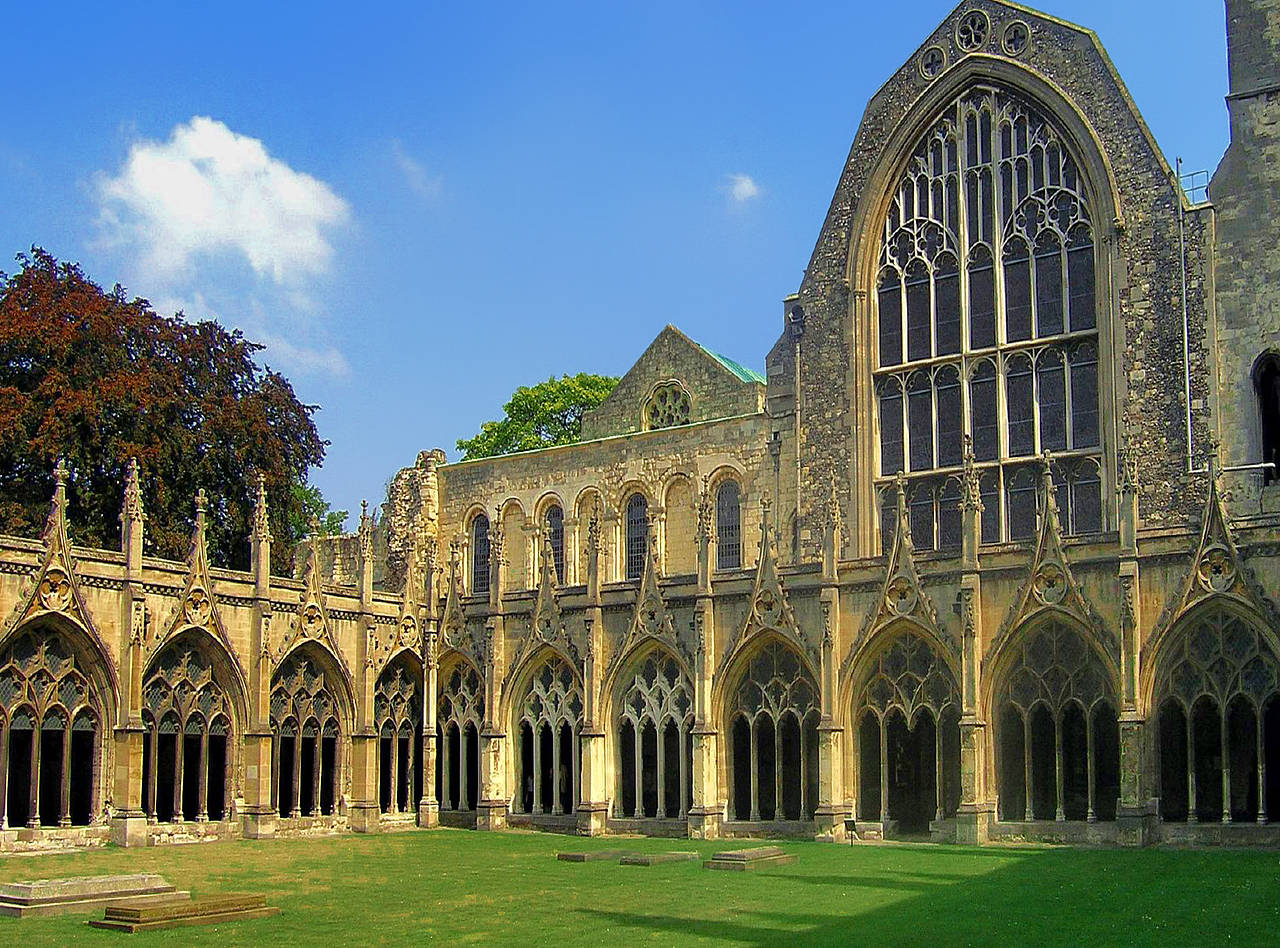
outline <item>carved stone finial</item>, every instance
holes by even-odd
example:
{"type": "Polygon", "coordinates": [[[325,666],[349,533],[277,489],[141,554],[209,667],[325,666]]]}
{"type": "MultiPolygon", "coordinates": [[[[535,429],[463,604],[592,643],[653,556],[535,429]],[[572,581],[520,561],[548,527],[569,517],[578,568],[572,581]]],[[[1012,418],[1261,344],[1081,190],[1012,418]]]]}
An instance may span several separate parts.
{"type": "Polygon", "coordinates": [[[1042,511],[1046,517],[1052,516],[1056,518],[1059,514],[1056,487],[1054,483],[1052,469],[1052,454],[1047,450],[1040,457],[1039,462],[1041,473],[1042,511]]]}
{"type": "Polygon", "coordinates": [[[69,472],[65,459],[60,457],[57,461],[54,468],[55,486],[55,498],[61,499],[65,497],[65,487],[69,472]]]}
{"type": "Polygon", "coordinates": [[[252,519],[252,539],[256,542],[269,542],[272,538],[269,523],[269,514],[265,486],[266,480],[264,475],[260,473],[257,479],[257,494],[252,519]]]}
{"type": "Polygon", "coordinates": [[[120,517],[121,523],[141,523],[145,519],[140,488],[138,463],[136,458],[131,458],[126,469],[126,473],[123,502],[120,517]]]}

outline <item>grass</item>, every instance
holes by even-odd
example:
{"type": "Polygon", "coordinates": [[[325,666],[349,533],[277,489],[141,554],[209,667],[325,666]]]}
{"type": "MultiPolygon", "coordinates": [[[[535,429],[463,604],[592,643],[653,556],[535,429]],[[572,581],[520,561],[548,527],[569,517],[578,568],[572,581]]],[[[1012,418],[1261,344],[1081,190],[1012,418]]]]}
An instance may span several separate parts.
{"type": "Polygon", "coordinates": [[[0,859],[0,881],[152,870],[196,895],[226,891],[263,891],[284,913],[276,918],[129,936],[88,929],[82,916],[41,919],[0,919],[0,943],[27,947],[69,944],[287,944],[362,945],[445,940],[464,943],[571,944],[944,944],[1274,944],[1280,927],[1280,854],[1273,852],[1156,849],[1114,850],[1020,847],[963,848],[920,845],[842,846],[802,842],[781,844],[799,857],[792,865],[748,873],[712,872],[693,862],[638,868],[603,862],[572,864],[554,861],[555,851],[597,848],[646,850],[695,849],[704,854],[754,843],[635,839],[587,839],[517,832],[495,834],[443,829],[433,831],[296,840],[245,841],[0,859]]]}

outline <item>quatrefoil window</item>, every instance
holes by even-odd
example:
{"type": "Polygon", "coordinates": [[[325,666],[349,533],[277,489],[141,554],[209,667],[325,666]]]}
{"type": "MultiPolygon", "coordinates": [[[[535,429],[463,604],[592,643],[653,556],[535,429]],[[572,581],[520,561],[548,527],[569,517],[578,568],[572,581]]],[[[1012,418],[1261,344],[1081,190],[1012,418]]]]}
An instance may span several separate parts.
{"type": "Polygon", "coordinates": [[[946,63],[944,51],[940,47],[934,46],[926,50],[921,57],[919,66],[921,74],[927,81],[935,78],[942,72],[946,63]]]}
{"type": "Polygon", "coordinates": [[[1030,31],[1028,25],[1020,21],[1015,21],[1007,26],[1004,31],[1002,43],[1004,51],[1010,56],[1017,56],[1026,51],[1030,44],[1030,31]]]}
{"type": "Polygon", "coordinates": [[[960,19],[956,29],[956,41],[958,46],[966,52],[976,51],[985,45],[990,34],[990,23],[985,13],[977,10],[971,10],[960,19]]]}

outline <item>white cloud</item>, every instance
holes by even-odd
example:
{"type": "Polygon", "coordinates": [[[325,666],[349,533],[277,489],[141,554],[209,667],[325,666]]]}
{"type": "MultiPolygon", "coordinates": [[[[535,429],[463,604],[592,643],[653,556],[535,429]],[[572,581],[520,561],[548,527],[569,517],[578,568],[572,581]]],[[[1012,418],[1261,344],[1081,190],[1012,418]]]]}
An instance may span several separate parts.
{"type": "Polygon", "coordinates": [[[334,254],[328,235],[350,219],[348,204],[325,183],[271,156],[262,141],[235,133],[219,121],[199,116],[175,127],[168,141],[136,141],[117,176],[100,176],[97,182],[102,233],[105,243],[134,252],[144,273],[153,280],[172,281],[189,275],[200,257],[228,254],[244,259],[258,277],[282,285],[294,285],[328,271],[334,254]]]}
{"type": "Polygon", "coordinates": [[[244,330],[248,338],[267,346],[260,360],[300,374],[348,375],[351,370],[341,351],[328,344],[321,294],[315,286],[335,270],[335,250],[331,240],[350,223],[350,207],[328,184],[273,157],[262,141],[236,133],[217,120],[198,116],[175,127],[167,141],[135,140],[116,175],[99,174],[94,181],[101,248],[118,256],[117,265],[135,292],[150,297],[159,313],[185,312],[190,320],[212,318],[244,330]]]}
{"type": "Polygon", "coordinates": [[[745,174],[730,174],[726,188],[732,201],[739,204],[744,204],[758,197],[762,193],[760,188],[753,178],[745,174]]]}
{"type": "Polygon", "coordinates": [[[392,143],[393,158],[411,191],[426,200],[433,199],[440,194],[443,182],[441,176],[431,176],[424,165],[406,152],[401,142],[395,139],[392,143]]]}

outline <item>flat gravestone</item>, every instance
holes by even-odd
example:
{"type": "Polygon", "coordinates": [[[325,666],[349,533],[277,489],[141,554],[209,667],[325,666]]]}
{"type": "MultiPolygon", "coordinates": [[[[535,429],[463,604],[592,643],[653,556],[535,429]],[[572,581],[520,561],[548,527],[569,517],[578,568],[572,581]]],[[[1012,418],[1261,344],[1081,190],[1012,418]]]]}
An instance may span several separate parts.
{"type": "Polygon", "coordinates": [[[279,915],[280,909],[274,906],[267,906],[264,895],[236,893],[211,896],[189,901],[175,901],[157,904],[132,900],[115,903],[106,907],[104,919],[93,919],[88,922],[91,927],[129,932],[163,929],[260,918],[279,915]]]}
{"type": "Polygon", "coordinates": [[[704,868],[734,871],[749,871],[769,866],[785,865],[795,861],[795,856],[788,854],[777,846],[765,846],[717,853],[704,864],[704,868]]]}
{"type": "Polygon", "coordinates": [[[673,862],[683,862],[696,860],[700,854],[695,852],[681,851],[672,851],[660,853],[635,853],[623,856],[620,860],[620,865],[641,866],[650,866],[673,862]]]}
{"type": "Polygon", "coordinates": [[[603,850],[599,851],[558,852],[557,857],[558,861],[577,863],[600,861],[614,861],[637,854],[624,850],[603,850]]]}
{"type": "Polygon", "coordinates": [[[14,882],[0,885],[0,916],[20,917],[49,915],[90,911],[107,903],[126,899],[148,901],[169,901],[189,899],[189,892],[178,891],[161,876],[154,874],[127,874],[121,875],[75,877],[14,882]]]}

